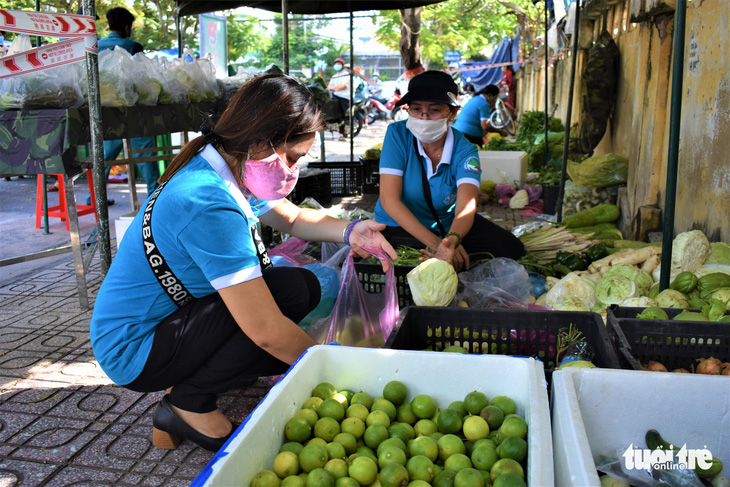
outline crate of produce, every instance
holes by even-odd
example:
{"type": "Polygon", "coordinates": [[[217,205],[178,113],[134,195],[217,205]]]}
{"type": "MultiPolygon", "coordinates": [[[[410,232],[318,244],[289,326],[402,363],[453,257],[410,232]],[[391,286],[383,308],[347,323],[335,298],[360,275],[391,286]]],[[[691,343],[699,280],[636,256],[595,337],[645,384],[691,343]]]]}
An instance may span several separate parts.
{"type": "Polygon", "coordinates": [[[249,486],[254,475],[264,469],[271,469],[273,460],[286,439],[284,429],[287,422],[310,397],[315,386],[326,381],[341,389],[367,392],[374,398],[381,394],[384,385],[393,380],[401,381],[408,387],[408,400],[420,394],[430,395],[436,402],[438,407],[445,408],[455,400],[462,400],[470,391],[479,390],[491,398],[500,395],[511,397],[516,403],[517,411],[527,422],[528,457],[524,473],[529,486],[554,486],[553,476],[552,443],[547,392],[541,363],[533,359],[497,356],[481,356],[362,348],[327,345],[317,345],[306,351],[264,398],[221,450],[211,459],[191,485],[196,486],[249,486]]]}
{"type": "Polygon", "coordinates": [[[730,362],[730,323],[703,321],[684,321],[671,319],[684,310],[668,308],[664,309],[670,319],[665,320],[640,319],[635,317],[645,309],[643,308],[610,306],[607,312],[607,329],[616,349],[621,368],[640,370],[643,364],[653,361],[663,364],[668,370],[683,369],[690,371],[697,365],[697,359],[714,357],[723,362],[730,362]]]}
{"type": "Polygon", "coordinates": [[[720,475],[730,478],[730,431],[727,427],[727,413],[730,406],[730,378],[719,376],[690,376],[686,374],[661,374],[645,371],[594,369],[565,369],[554,373],[551,391],[552,425],[556,485],[595,487],[601,486],[597,466],[615,461],[626,467],[625,459],[621,454],[633,448],[640,452],[647,448],[646,433],[652,429],[657,430],[663,439],[680,448],[685,444],[687,449],[707,449],[725,465],[720,475]]]}
{"type": "MultiPolygon", "coordinates": [[[[362,285],[365,291],[369,293],[379,293],[383,291],[385,287],[385,273],[383,272],[382,265],[362,262],[355,262],[355,268],[359,281],[362,285]]],[[[394,265],[394,271],[396,282],[396,289],[400,308],[414,305],[409,285],[407,279],[407,275],[415,266],[406,266],[394,265]]]]}
{"type": "Polygon", "coordinates": [[[429,307],[413,306],[404,310],[398,323],[385,344],[385,348],[416,350],[430,349],[439,351],[453,345],[461,346],[472,353],[528,356],[537,358],[543,362],[548,382],[556,364],[557,343],[559,332],[563,329],[567,331],[571,324],[582,333],[595,352],[593,363],[598,367],[621,368],[600,315],[590,312],[481,309],[429,307]]]}
{"type": "Polygon", "coordinates": [[[293,190],[288,197],[294,204],[299,204],[308,197],[312,197],[319,203],[323,205],[331,204],[332,198],[331,174],[327,171],[313,171],[312,174],[301,174],[293,190]]]}
{"type": "Polygon", "coordinates": [[[329,170],[331,178],[331,193],[335,196],[348,196],[361,194],[364,181],[364,165],[358,161],[352,161],[348,162],[309,162],[308,167],[312,169],[325,169],[329,170]]]}

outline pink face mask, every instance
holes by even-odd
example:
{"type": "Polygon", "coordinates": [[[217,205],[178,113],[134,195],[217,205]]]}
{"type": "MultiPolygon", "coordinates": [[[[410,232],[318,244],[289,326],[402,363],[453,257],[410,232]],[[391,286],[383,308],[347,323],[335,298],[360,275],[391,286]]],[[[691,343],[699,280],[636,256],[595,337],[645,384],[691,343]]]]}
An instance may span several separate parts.
{"type": "Polygon", "coordinates": [[[246,160],[244,167],[244,176],[243,185],[255,196],[261,200],[272,201],[284,198],[293,190],[298,179],[299,169],[296,165],[290,168],[277,152],[272,155],[261,160],[246,160]]]}

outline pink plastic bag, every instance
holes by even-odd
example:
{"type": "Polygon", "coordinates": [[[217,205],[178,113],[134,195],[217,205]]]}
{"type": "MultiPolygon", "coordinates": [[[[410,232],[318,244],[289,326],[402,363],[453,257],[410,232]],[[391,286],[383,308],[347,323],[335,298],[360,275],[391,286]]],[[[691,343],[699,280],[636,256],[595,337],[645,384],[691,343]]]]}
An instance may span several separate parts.
{"type": "Polygon", "coordinates": [[[311,256],[303,254],[308,245],[308,242],[295,237],[290,237],[290,238],[268,251],[269,256],[281,256],[288,262],[296,267],[302,267],[314,263],[316,260],[311,256]]]}
{"type": "MultiPolygon", "coordinates": [[[[355,271],[353,257],[348,252],[342,271],[338,296],[330,316],[315,320],[311,323],[308,333],[318,343],[325,344],[336,340],[340,345],[367,347],[382,347],[394,328],[400,312],[397,297],[394,270],[392,265],[387,273],[384,290],[380,293],[367,293],[362,286],[355,271]]],[[[383,250],[363,247],[367,251],[381,260],[390,259],[383,250]]]]}

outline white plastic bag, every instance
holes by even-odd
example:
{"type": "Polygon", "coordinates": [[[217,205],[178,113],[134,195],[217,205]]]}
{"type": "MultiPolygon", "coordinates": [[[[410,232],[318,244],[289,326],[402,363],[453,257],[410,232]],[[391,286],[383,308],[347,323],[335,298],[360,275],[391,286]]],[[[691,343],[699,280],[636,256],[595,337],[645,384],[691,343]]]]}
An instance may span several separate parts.
{"type": "Polygon", "coordinates": [[[132,57],[130,53],[117,45],[114,50],[105,50],[99,53],[99,86],[101,102],[102,106],[121,107],[134,106],[140,96],[134,90],[132,72],[133,68],[132,57]]]}

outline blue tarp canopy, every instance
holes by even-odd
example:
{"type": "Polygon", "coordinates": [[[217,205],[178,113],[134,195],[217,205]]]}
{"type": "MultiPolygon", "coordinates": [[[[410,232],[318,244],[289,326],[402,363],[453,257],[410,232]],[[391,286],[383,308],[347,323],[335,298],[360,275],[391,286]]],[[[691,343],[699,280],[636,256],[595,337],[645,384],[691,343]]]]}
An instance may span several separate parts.
{"type": "MultiPolygon", "coordinates": [[[[458,68],[471,67],[478,68],[479,66],[507,62],[519,61],[519,33],[513,38],[504,38],[500,43],[491,58],[487,61],[481,61],[469,63],[459,63],[458,68]]],[[[469,83],[473,85],[477,92],[490,84],[497,84],[500,80],[502,76],[502,71],[501,67],[488,67],[490,68],[468,70],[462,72],[462,79],[464,84],[469,83]]],[[[522,65],[516,64],[512,66],[515,71],[522,65]]]]}

